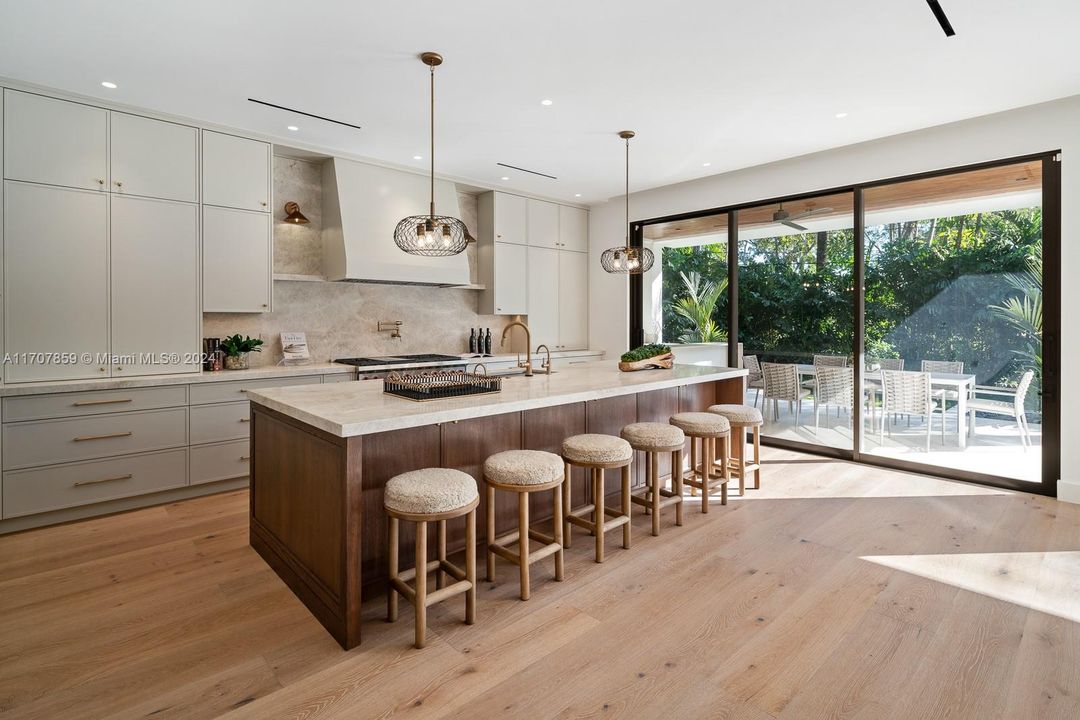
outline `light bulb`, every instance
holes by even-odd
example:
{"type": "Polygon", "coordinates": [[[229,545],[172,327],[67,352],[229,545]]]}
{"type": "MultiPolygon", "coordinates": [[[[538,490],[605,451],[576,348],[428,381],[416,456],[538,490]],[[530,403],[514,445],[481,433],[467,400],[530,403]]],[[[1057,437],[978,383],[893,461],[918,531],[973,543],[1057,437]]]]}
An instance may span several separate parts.
{"type": "Polygon", "coordinates": [[[445,224],[442,228],[442,243],[444,248],[450,247],[451,243],[451,236],[450,227],[445,224]]]}

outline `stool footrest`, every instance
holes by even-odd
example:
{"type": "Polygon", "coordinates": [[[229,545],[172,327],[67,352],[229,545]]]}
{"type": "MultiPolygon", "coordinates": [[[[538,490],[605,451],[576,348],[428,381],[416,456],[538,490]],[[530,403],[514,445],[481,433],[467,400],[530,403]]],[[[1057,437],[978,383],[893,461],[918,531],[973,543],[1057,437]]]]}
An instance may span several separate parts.
{"type": "MultiPolygon", "coordinates": [[[[543,547],[529,552],[529,565],[548,557],[562,549],[562,545],[552,542],[543,547]]],[[[512,551],[505,546],[497,544],[489,544],[488,550],[511,562],[520,566],[521,560],[520,554],[512,551]]]]}
{"type": "Polygon", "coordinates": [[[464,593],[472,588],[473,584],[467,580],[462,580],[455,583],[428,593],[425,599],[425,605],[430,606],[450,597],[464,593]]]}
{"type": "MultiPolygon", "coordinates": [[[[684,498],[682,496],[671,493],[666,494],[662,491],[662,498],[658,504],[661,509],[683,502],[684,498]]],[[[651,509],[653,505],[650,493],[643,496],[635,495],[631,496],[631,502],[651,509]]]]}
{"type": "MultiPolygon", "coordinates": [[[[409,568],[398,573],[397,577],[404,582],[415,579],[416,575],[416,568],[409,568]]],[[[426,572],[430,573],[440,568],[440,561],[437,559],[427,562],[426,572]]]]}

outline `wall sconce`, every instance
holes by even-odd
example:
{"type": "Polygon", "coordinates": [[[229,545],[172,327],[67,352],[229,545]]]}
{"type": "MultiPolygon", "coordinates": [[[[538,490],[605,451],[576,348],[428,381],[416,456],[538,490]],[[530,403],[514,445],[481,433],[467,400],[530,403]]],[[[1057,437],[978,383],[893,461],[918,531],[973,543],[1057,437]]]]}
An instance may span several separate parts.
{"type": "Polygon", "coordinates": [[[286,216],[284,222],[295,224],[308,224],[310,221],[301,213],[299,205],[295,202],[289,202],[285,204],[284,209],[286,216]]]}

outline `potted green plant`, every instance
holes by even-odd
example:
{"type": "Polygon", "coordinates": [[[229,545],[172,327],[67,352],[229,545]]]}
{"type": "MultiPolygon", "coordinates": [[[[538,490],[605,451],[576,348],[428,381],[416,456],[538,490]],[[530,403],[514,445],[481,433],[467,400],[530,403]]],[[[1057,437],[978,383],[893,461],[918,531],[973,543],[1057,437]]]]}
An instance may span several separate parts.
{"type": "Polygon", "coordinates": [[[222,339],[220,348],[225,352],[224,368],[230,370],[240,370],[249,368],[248,357],[250,352],[261,352],[262,340],[236,334],[222,339]]]}

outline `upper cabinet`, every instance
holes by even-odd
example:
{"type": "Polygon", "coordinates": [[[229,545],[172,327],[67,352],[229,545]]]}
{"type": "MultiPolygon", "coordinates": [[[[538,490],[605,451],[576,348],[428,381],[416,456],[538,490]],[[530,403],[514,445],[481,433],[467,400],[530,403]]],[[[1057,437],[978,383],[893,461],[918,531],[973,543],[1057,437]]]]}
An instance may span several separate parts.
{"type": "Polygon", "coordinates": [[[491,193],[493,203],[494,241],[518,244],[527,245],[528,226],[527,219],[527,200],[523,197],[497,192],[491,193]]]}
{"type": "Polygon", "coordinates": [[[559,228],[560,206],[554,203],[533,199],[527,199],[527,245],[535,247],[558,248],[560,243],[559,228]]]}
{"type": "Polygon", "coordinates": [[[108,110],[13,90],[4,90],[4,178],[75,188],[106,191],[108,182],[108,110]]]}
{"type": "Polygon", "coordinates": [[[198,202],[198,130],[193,127],[113,111],[111,115],[110,141],[111,173],[110,190],[115,193],[189,202],[198,202]]]}
{"type": "Polygon", "coordinates": [[[580,252],[585,252],[589,251],[588,242],[588,211],[580,208],[559,205],[559,236],[560,248],[580,252]]]}
{"type": "Polygon", "coordinates": [[[208,312],[270,312],[272,291],[272,250],[271,219],[269,214],[206,206],[203,210],[203,242],[202,263],[203,311],[208,312]]]}
{"type": "Polygon", "coordinates": [[[204,130],[202,152],[202,183],[203,203],[207,205],[270,212],[271,182],[271,149],[268,143],[226,134],[204,130]]]}

